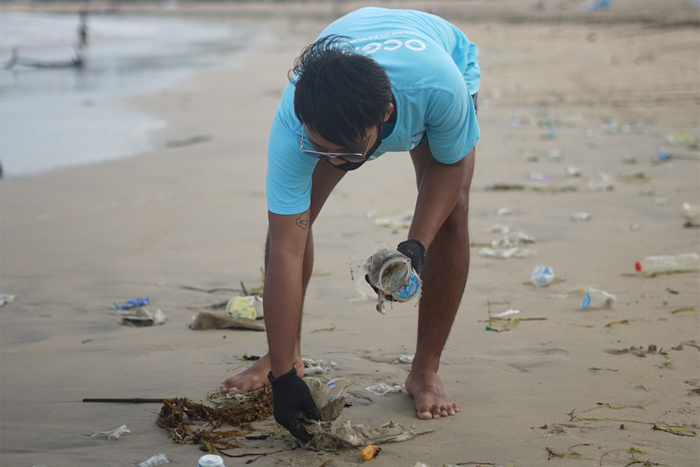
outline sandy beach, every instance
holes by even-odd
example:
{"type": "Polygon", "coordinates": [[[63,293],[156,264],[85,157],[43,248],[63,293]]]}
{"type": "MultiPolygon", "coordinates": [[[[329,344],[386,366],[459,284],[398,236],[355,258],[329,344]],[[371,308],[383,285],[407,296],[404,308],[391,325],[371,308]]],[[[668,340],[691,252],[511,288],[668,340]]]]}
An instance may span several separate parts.
{"type": "MultiPolygon", "coordinates": [[[[471,268],[466,290],[439,371],[448,393],[462,406],[459,415],[435,420],[418,420],[412,398],[404,392],[377,397],[364,388],[380,383],[403,383],[410,368],[397,357],[415,352],[417,308],[412,303],[395,305],[379,315],[372,300],[360,300],[347,261],[367,259],[378,240],[394,245],[405,239],[407,228],[376,226],[372,219],[411,213],[416,193],[409,153],[389,153],[345,178],[330,197],[314,227],[316,263],[303,314],[302,356],[338,363],[324,378],[346,377],[350,382],[345,420],[377,426],[392,420],[408,428],[434,431],[405,442],[385,444],[372,466],[528,466],[561,465],[603,466],[654,465],[687,467],[700,466],[700,272],[645,277],[633,265],[646,256],[700,251],[700,229],[684,227],[683,203],[700,204],[700,69],[698,65],[700,12],[689,0],[615,0],[608,11],[582,11],[582,1],[549,0],[540,11],[534,1],[375,2],[374,6],[431,10],[453,22],[479,47],[483,77],[479,97],[479,139],[470,206],[471,268]],[[498,223],[535,238],[533,257],[493,259],[479,253],[502,234],[489,231],[498,223]],[[612,309],[581,309],[583,290],[593,285],[617,296],[612,309]],[[559,280],[542,289],[527,283],[535,265],[549,265],[559,280]],[[520,310],[519,322],[487,321],[491,311],[520,310]],[[592,191],[588,183],[602,172],[608,175],[612,190],[592,191]],[[591,215],[585,223],[570,220],[579,211],[591,215]]],[[[0,293],[17,297],[0,308],[0,463],[7,466],[128,466],[164,452],[175,466],[195,466],[202,453],[197,445],[176,445],[155,422],[162,404],[84,403],[83,398],[185,398],[202,403],[225,379],[251,365],[241,356],[266,354],[265,333],[247,330],[191,330],[188,325],[199,311],[239,293],[193,291],[260,287],[267,219],[264,182],[269,127],[294,59],[331,20],[368,2],[184,4],[168,12],[157,6],[122,4],[120,14],[181,16],[259,26],[261,34],[240,57],[238,68],[200,72],[188,82],[130,102],[131,107],[167,119],[168,127],[151,134],[157,150],[129,158],[0,181],[0,293]],[[125,325],[111,304],[149,296],[148,310],[165,313],[165,325],[138,328],[125,325]],[[131,433],[113,441],[89,435],[126,425],[131,433]],[[173,142],[205,134],[211,139],[172,148],[173,142]]],[[[226,466],[348,466],[364,464],[355,447],[320,453],[301,449],[271,420],[254,424],[272,438],[246,441],[228,454],[271,454],[225,459],[226,466]]],[[[75,12],[79,4],[9,4],[0,8],[75,12]]]]}

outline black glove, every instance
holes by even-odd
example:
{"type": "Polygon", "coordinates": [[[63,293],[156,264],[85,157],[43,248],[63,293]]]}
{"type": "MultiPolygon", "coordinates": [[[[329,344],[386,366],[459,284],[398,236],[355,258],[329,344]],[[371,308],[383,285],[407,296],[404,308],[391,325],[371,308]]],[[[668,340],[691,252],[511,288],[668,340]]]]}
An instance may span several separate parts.
{"type": "Polygon", "coordinates": [[[404,255],[410,258],[412,266],[419,276],[422,268],[426,260],[426,251],[423,245],[419,240],[409,239],[409,240],[402,242],[397,246],[397,250],[404,255]]]}
{"type": "Polygon", "coordinates": [[[313,437],[305,430],[300,421],[300,412],[304,412],[309,419],[320,420],[321,414],[313,399],[308,385],[298,375],[294,367],[287,373],[276,379],[270,371],[268,376],[273,392],[273,411],[275,420],[289,431],[295,437],[307,443],[313,437]]]}

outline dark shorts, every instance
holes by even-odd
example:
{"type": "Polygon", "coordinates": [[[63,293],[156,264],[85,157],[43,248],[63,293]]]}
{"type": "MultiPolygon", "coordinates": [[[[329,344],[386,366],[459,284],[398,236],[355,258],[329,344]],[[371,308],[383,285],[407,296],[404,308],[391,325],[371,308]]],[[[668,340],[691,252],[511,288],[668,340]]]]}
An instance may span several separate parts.
{"type": "MultiPolygon", "coordinates": [[[[478,90],[476,93],[471,96],[473,101],[475,113],[478,113],[478,90]]],[[[419,146],[428,144],[428,142],[427,131],[418,145],[419,146]]]]}

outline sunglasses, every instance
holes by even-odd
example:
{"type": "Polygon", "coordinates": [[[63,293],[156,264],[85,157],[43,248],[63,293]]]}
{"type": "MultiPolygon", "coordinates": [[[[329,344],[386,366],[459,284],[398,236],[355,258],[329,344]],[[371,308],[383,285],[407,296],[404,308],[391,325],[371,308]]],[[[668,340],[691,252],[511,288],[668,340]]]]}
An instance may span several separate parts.
{"type": "Polygon", "coordinates": [[[330,159],[335,158],[339,158],[347,162],[357,163],[365,160],[370,149],[370,145],[372,141],[372,138],[376,131],[376,127],[374,128],[369,140],[366,151],[363,153],[335,153],[321,152],[313,150],[304,149],[305,129],[304,125],[302,125],[301,147],[300,148],[302,152],[309,154],[326,157],[330,159]]]}

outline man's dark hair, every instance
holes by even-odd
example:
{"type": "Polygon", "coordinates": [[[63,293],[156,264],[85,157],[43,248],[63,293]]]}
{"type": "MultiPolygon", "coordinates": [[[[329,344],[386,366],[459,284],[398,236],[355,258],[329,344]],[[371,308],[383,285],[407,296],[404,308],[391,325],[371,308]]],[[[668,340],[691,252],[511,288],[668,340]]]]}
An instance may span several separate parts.
{"type": "Polygon", "coordinates": [[[369,57],[356,53],[348,37],[333,35],[322,38],[303,50],[301,55],[295,60],[294,67],[288,74],[290,81],[295,84],[294,106],[296,117],[305,125],[328,140],[345,148],[361,151],[365,148],[358,148],[357,143],[363,139],[367,128],[381,124],[392,100],[391,84],[385,69],[369,57]]]}

